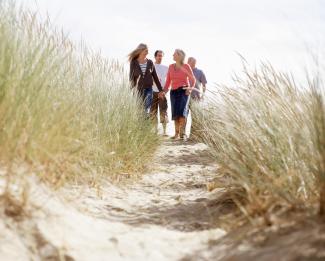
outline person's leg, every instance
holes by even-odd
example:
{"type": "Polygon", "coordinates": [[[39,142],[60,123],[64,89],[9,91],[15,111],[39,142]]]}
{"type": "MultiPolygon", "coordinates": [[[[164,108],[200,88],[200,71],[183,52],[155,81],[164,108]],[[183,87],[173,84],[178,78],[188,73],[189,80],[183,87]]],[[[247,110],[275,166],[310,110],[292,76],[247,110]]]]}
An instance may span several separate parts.
{"type": "MultiPolygon", "coordinates": [[[[188,108],[189,112],[191,110],[192,98],[191,96],[189,103],[189,110],[188,108]]],[[[186,131],[187,121],[187,117],[185,119],[184,128],[186,131]]]]}
{"type": "Polygon", "coordinates": [[[150,109],[152,104],[153,94],[152,88],[145,88],[144,92],[145,98],[145,112],[148,118],[150,117],[150,109]]]}
{"type": "Polygon", "coordinates": [[[174,120],[175,128],[175,137],[174,135],[173,139],[177,139],[179,135],[179,120],[177,114],[176,101],[177,103],[177,92],[175,91],[171,91],[170,93],[170,97],[172,113],[172,120],[174,120]]]}
{"type": "Polygon", "coordinates": [[[179,134],[181,139],[185,139],[186,137],[185,133],[186,119],[185,117],[179,117],[179,134]]]}
{"type": "Polygon", "coordinates": [[[198,98],[192,98],[192,96],[189,104],[189,108],[191,112],[191,119],[190,136],[191,141],[195,136],[196,124],[195,117],[193,117],[193,108],[195,105],[196,104],[200,101],[198,98]]]}
{"type": "Polygon", "coordinates": [[[189,110],[189,108],[190,96],[185,94],[185,92],[182,92],[180,99],[180,108],[181,112],[182,112],[179,120],[180,138],[182,139],[186,139],[186,128],[187,118],[189,110]]]}
{"type": "Polygon", "coordinates": [[[153,96],[151,108],[150,110],[151,118],[156,125],[157,129],[158,127],[158,115],[157,117],[158,113],[158,106],[160,98],[159,100],[158,96],[158,92],[153,92],[153,96]]]}
{"type": "Polygon", "coordinates": [[[165,98],[163,99],[159,99],[159,103],[160,119],[161,124],[162,122],[163,128],[163,134],[166,135],[167,135],[166,129],[167,129],[168,118],[167,109],[168,111],[167,99],[165,98]]]}
{"type": "Polygon", "coordinates": [[[171,138],[175,139],[178,139],[179,138],[180,130],[180,117],[176,117],[174,121],[175,127],[175,135],[171,138]]]}
{"type": "Polygon", "coordinates": [[[163,124],[162,122],[163,130],[163,134],[164,136],[168,136],[167,133],[167,124],[165,121],[163,124]]]}

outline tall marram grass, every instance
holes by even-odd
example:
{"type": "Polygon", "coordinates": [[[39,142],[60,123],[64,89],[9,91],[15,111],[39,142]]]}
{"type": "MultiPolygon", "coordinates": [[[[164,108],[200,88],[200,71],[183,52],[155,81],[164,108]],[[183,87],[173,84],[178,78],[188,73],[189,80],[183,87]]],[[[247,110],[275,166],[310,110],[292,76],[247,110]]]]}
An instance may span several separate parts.
{"type": "Polygon", "coordinates": [[[194,109],[193,115],[197,137],[209,145],[213,154],[220,166],[220,171],[228,177],[227,183],[235,192],[233,197],[239,204],[244,213],[250,218],[254,216],[265,216],[267,222],[271,222],[268,218],[275,210],[294,209],[314,209],[318,202],[321,202],[321,214],[325,212],[324,182],[325,176],[324,168],[325,160],[325,118],[324,89],[323,82],[310,80],[308,86],[297,86],[294,80],[291,76],[276,71],[271,65],[263,64],[259,70],[250,70],[245,67],[244,77],[235,77],[234,86],[219,86],[216,91],[211,94],[206,103],[198,106],[194,109]]]}
{"type": "Polygon", "coordinates": [[[145,120],[138,98],[130,90],[126,75],[121,65],[115,61],[107,60],[83,47],[72,44],[63,33],[53,28],[49,22],[40,23],[35,15],[22,8],[18,8],[10,1],[0,1],[0,160],[1,168],[6,168],[8,172],[13,165],[23,164],[32,167],[34,171],[54,182],[66,178],[72,180],[97,177],[140,170],[157,145],[157,138],[149,122],[145,120]]]}

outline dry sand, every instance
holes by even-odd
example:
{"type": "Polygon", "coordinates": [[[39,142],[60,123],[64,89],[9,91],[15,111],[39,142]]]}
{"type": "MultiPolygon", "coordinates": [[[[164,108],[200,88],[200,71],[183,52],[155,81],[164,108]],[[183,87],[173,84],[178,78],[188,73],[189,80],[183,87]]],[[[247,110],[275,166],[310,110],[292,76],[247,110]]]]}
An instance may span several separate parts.
{"type": "MultiPolygon", "coordinates": [[[[307,218],[304,214],[300,220],[295,216],[280,223],[267,227],[255,228],[249,225],[227,233],[220,228],[219,218],[232,211],[234,206],[222,200],[223,190],[207,191],[206,184],[215,179],[218,172],[216,164],[208,155],[207,147],[203,144],[184,143],[166,140],[156,153],[149,171],[138,179],[117,185],[108,182],[103,184],[100,190],[84,186],[69,186],[54,192],[34,178],[29,178],[30,190],[30,199],[23,215],[14,215],[20,211],[13,201],[6,205],[4,198],[0,198],[0,260],[8,261],[43,260],[79,260],[83,261],[116,260],[151,260],[155,261],[168,260],[195,261],[199,260],[230,261],[255,260],[261,261],[325,260],[325,225],[312,218],[307,218]]],[[[18,186],[12,190],[17,194],[18,186]]]]}
{"type": "Polygon", "coordinates": [[[36,182],[31,181],[31,194],[30,203],[32,216],[18,222],[4,217],[0,223],[1,229],[1,241],[0,248],[1,260],[143,260],[179,260],[195,252],[199,252],[204,256],[204,252],[210,242],[216,240],[225,235],[225,231],[219,229],[216,221],[219,214],[228,210],[212,206],[219,191],[207,192],[206,184],[216,176],[217,167],[210,158],[205,145],[178,142],[166,140],[156,153],[149,172],[139,179],[119,186],[108,183],[103,185],[99,192],[98,189],[76,186],[70,186],[53,193],[49,188],[36,182]]]}

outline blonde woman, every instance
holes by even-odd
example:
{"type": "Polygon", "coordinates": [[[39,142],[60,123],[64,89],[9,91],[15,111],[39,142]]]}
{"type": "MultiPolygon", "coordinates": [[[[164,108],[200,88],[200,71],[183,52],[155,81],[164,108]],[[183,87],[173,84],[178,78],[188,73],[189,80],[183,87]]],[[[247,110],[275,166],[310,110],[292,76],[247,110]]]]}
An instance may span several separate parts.
{"type": "Polygon", "coordinates": [[[184,64],[185,56],[186,56],[184,51],[180,49],[176,49],[173,56],[175,63],[170,65],[168,69],[167,77],[166,82],[164,88],[165,93],[167,93],[171,85],[170,100],[171,100],[172,118],[175,123],[175,134],[174,138],[177,139],[179,136],[182,140],[186,138],[185,133],[185,127],[189,109],[189,96],[191,93],[191,91],[195,85],[196,80],[191,68],[188,64],[184,64]]]}
{"type": "Polygon", "coordinates": [[[153,93],[152,87],[154,81],[159,91],[159,97],[163,98],[164,94],[158,77],[153,62],[149,59],[147,59],[148,52],[148,48],[146,44],[140,43],[138,47],[129,54],[130,70],[130,80],[132,88],[137,88],[137,90],[144,103],[145,112],[149,118],[152,101],[153,93]]]}

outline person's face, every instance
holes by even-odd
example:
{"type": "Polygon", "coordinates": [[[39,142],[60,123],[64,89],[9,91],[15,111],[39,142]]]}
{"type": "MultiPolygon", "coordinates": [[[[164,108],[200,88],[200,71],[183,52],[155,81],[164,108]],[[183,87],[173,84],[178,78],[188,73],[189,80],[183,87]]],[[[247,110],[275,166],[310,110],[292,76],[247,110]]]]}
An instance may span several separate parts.
{"type": "Polygon", "coordinates": [[[189,58],[188,63],[192,69],[195,68],[196,64],[196,61],[194,59],[190,59],[189,58]]]}
{"type": "Polygon", "coordinates": [[[140,54],[141,57],[146,57],[148,54],[148,49],[144,49],[140,54]]]}
{"type": "Polygon", "coordinates": [[[163,56],[164,56],[162,52],[158,52],[156,57],[155,58],[157,64],[161,64],[163,56]]]}
{"type": "Polygon", "coordinates": [[[175,51],[173,55],[173,59],[175,62],[179,62],[180,61],[180,57],[178,53],[175,51]]]}

